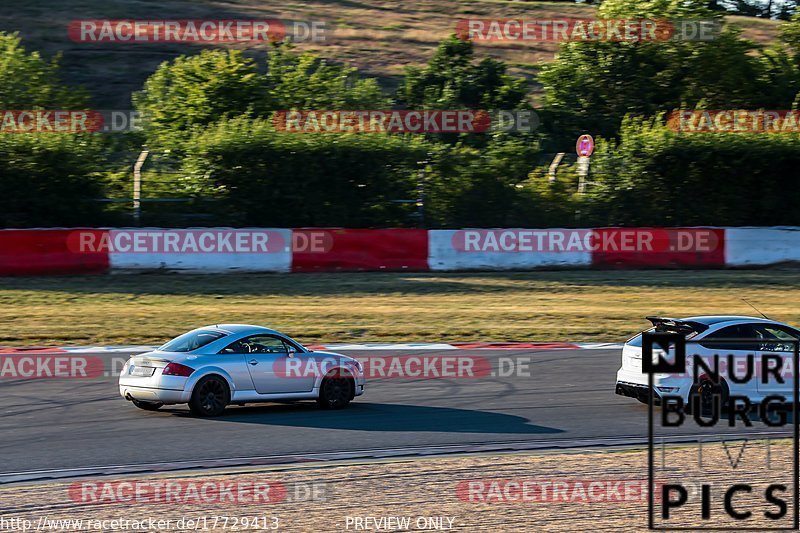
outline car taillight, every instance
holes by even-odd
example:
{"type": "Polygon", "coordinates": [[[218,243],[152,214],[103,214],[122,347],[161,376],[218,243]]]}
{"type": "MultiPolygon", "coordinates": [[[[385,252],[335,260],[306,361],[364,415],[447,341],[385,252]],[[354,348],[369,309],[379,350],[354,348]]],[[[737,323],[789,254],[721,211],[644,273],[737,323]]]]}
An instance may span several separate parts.
{"type": "Polygon", "coordinates": [[[173,362],[168,364],[163,370],[162,375],[169,375],[174,376],[189,377],[195,370],[185,365],[173,362]]]}

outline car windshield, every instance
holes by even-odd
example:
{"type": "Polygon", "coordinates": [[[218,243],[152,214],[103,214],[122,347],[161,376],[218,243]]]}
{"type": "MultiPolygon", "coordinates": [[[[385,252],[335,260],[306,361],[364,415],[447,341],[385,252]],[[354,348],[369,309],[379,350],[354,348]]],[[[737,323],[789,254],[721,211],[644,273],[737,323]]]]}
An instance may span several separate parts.
{"type": "Polygon", "coordinates": [[[171,352],[187,352],[195,350],[227,335],[221,332],[209,330],[198,330],[189,332],[175,338],[159,348],[160,351],[171,352]]]}

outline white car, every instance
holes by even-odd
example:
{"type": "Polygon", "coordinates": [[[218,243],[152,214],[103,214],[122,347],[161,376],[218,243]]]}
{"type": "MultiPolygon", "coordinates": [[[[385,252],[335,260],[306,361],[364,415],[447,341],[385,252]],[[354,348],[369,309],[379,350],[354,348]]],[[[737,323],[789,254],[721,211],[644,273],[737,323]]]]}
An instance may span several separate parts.
{"type": "MultiPolygon", "coordinates": [[[[680,396],[684,405],[689,405],[694,395],[698,395],[703,409],[707,409],[715,394],[721,395],[723,404],[730,395],[745,396],[753,403],[759,403],[767,396],[782,395],[790,402],[793,397],[793,355],[796,341],[800,340],[800,331],[788,325],[768,319],[742,316],[699,316],[679,319],[657,317],[647,317],[654,326],[647,331],[681,332],[689,341],[686,345],[687,362],[690,366],[694,355],[698,355],[713,368],[713,354],[719,354],[721,383],[717,385],[712,380],[703,378],[704,374],[698,372],[700,378],[695,386],[694,371],[690,368],[683,374],[653,374],[654,402],[659,404],[661,395],[680,396]],[[747,358],[749,354],[753,364],[752,378],[743,383],[736,383],[729,372],[740,379],[747,376],[747,358]],[[762,364],[769,364],[773,371],[780,363],[783,383],[772,374],[763,370],[762,364]],[[734,367],[729,367],[728,358],[730,354],[734,367]]],[[[621,368],[617,371],[616,394],[634,398],[644,403],[649,402],[648,375],[642,371],[642,332],[626,342],[623,348],[621,368]]]]}
{"type": "Polygon", "coordinates": [[[364,394],[365,380],[362,366],[356,359],[336,353],[310,351],[294,340],[274,330],[258,326],[235,324],[223,324],[198,328],[173,339],[154,351],[131,357],[124,366],[119,378],[119,394],[143,410],[158,410],[162,405],[187,404],[193,413],[200,416],[215,416],[221,414],[227,405],[261,402],[315,399],[322,408],[337,409],[345,407],[355,397],[364,394]]]}

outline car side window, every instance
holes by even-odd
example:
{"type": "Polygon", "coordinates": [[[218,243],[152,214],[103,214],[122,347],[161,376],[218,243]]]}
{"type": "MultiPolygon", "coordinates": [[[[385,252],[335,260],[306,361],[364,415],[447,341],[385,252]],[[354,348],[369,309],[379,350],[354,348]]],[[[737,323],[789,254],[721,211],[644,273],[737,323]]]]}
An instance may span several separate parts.
{"type": "Polygon", "coordinates": [[[253,335],[234,342],[219,352],[225,354],[250,354],[257,353],[261,354],[270,353],[287,353],[288,349],[287,345],[282,339],[269,335],[253,335]]]}
{"type": "Polygon", "coordinates": [[[739,325],[728,326],[710,334],[699,341],[702,347],[712,350],[721,350],[754,351],[760,349],[759,344],[754,342],[737,342],[733,339],[754,339],[761,338],[757,334],[752,324],[737,324],[739,325]],[[721,341],[719,342],[704,342],[708,340],[721,341]],[[724,341],[731,338],[729,343],[724,341]]]}
{"type": "Polygon", "coordinates": [[[780,326],[768,324],[755,326],[756,336],[761,340],[761,344],[759,348],[761,351],[776,352],[794,352],[794,341],[799,340],[797,335],[780,326]]]}

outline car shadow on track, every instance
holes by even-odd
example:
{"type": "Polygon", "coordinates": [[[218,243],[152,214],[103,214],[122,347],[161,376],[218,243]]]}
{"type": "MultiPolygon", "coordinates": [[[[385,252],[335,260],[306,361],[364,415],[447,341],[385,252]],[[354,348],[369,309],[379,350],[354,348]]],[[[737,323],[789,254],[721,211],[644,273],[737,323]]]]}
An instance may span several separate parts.
{"type": "MultiPolygon", "coordinates": [[[[311,403],[277,404],[229,408],[222,416],[203,420],[230,423],[240,423],[312,428],[363,431],[418,432],[513,434],[544,434],[563,433],[562,429],[532,424],[524,417],[485,411],[425,406],[355,402],[345,409],[332,411],[322,410],[311,403]]],[[[161,409],[177,416],[189,416],[188,411],[161,409]]]]}

